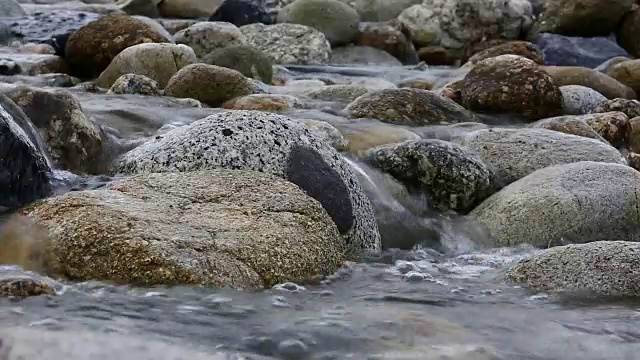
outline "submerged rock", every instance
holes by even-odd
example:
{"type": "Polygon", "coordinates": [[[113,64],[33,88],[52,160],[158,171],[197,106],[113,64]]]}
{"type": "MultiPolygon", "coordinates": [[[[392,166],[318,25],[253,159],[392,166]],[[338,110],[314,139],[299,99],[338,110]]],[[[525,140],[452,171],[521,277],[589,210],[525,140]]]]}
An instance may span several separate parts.
{"type": "Polygon", "coordinates": [[[474,118],[471,113],[453,101],[430,91],[415,89],[404,88],[400,89],[387,89],[369,92],[357,98],[347,106],[346,110],[352,118],[372,118],[393,124],[413,126],[419,126],[431,124],[436,124],[464,122],[472,122],[474,118]]]}
{"type": "Polygon", "coordinates": [[[504,188],[487,199],[470,213],[472,217],[487,227],[493,238],[496,246],[512,246],[524,243],[543,248],[571,243],[585,243],[610,239],[633,241],[640,241],[640,218],[638,211],[640,200],[637,195],[640,184],[640,173],[627,165],[590,161],[583,161],[547,167],[536,171],[504,188]]]}
{"type": "Polygon", "coordinates": [[[480,130],[468,133],[460,140],[460,144],[479,154],[480,158],[494,169],[499,180],[505,185],[527,176],[535,171],[553,165],[566,164],[581,161],[595,161],[620,164],[626,164],[622,155],[616,148],[597,140],[545,129],[529,128],[513,129],[496,128],[485,130],[480,130]]]}
{"type": "Polygon", "coordinates": [[[114,170],[126,173],[187,171],[222,168],[257,170],[276,175],[295,183],[323,205],[338,227],[340,233],[346,240],[350,256],[370,252],[375,253],[380,250],[380,240],[372,209],[351,168],[334,149],[305,126],[283,116],[263,112],[238,110],[216,114],[168,132],[149,141],[124,155],[114,170]]]}
{"type": "Polygon", "coordinates": [[[219,170],[193,172],[144,174],[110,184],[100,189],[72,192],[35,203],[20,211],[50,230],[51,244],[47,250],[49,259],[47,272],[76,280],[102,280],[131,284],[198,284],[247,288],[267,286],[289,280],[307,279],[336,271],[342,260],[344,244],[335,225],[322,206],[293,184],[276,177],[253,171],[219,170]]]}
{"type": "Polygon", "coordinates": [[[372,149],[367,156],[367,161],[376,167],[400,180],[410,189],[426,193],[430,206],[443,210],[453,210],[466,213],[494,192],[494,176],[491,170],[475,155],[468,152],[459,145],[439,140],[419,140],[387,145],[372,149]]]}
{"type": "Polygon", "coordinates": [[[507,271],[505,275],[505,280],[522,285],[537,291],[548,291],[559,292],[569,296],[592,297],[640,297],[640,243],[627,241],[596,241],[586,244],[574,244],[555,247],[534,255],[530,258],[520,262],[507,271]]]}

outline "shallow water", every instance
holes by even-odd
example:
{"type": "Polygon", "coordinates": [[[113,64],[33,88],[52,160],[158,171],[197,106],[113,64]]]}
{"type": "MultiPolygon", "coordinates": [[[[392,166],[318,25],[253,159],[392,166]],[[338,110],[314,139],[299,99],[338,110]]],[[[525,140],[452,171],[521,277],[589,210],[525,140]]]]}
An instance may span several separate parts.
{"type": "MultiPolygon", "coordinates": [[[[30,298],[20,301],[0,299],[0,327],[9,335],[0,341],[0,360],[12,350],[12,359],[23,353],[26,359],[85,359],[92,352],[91,359],[233,359],[567,359],[637,359],[640,349],[639,304],[602,302],[582,303],[564,301],[544,294],[534,294],[502,282],[504,268],[538,250],[527,247],[503,249],[482,249],[486,234],[465,219],[430,212],[427,204],[416,198],[397,198],[392,183],[353,158],[349,160],[378,211],[386,211],[389,220],[387,238],[392,237],[399,247],[419,246],[411,250],[389,250],[379,257],[358,263],[348,263],[337,273],[324,279],[321,284],[285,284],[263,291],[243,291],[194,287],[131,288],[94,282],[60,284],[60,296],[30,298]]],[[[185,124],[218,110],[165,105],[158,97],[156,104],[130,97],[86,94],[79,96],[85,111],[102,125],[111,127],[113,136],[123,141],[149,136],[166,124],[185,124]],[[148,113],[161,106],[167,106],[166,112],[148,113]]],[[[60,192],[96,188],[112,179],[106,176],[81,177],[59,170],[55,180],[60,192]]],[[[297,71],[295,76],[330,77],[342,81],[349,69],[329,70],[297,71]]],[[[392,81],[417,70],[388,69],[378,75],[392,81]]],[[[340,118],[317,110],[307,110],[317,118],[340,118]]],[[[444,79],[443,69],[419,73],[444,79]]],[[[0,271],[16,271],[15,267],[5,266],[0,271]]],[[[459,76],[455,71],[450,71],[449,77],[459,76]]]]}

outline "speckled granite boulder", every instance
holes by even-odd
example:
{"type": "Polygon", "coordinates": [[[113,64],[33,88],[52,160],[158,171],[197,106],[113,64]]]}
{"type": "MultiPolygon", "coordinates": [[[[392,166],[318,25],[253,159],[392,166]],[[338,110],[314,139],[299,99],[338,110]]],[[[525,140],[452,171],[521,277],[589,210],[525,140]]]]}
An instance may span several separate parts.
{"type": "Polygon", "coordinates": [[[215,50],[211,52],[202,58],[203,63],[229,68],[238,71],[247,77],[262,81],[266,84],[271,84],[273,77],[273,60],[263,52],[252,46],[246,45],[232,45],[215,50]]]}
{"type": "Polygon", "coordinates": [[[481,159],[494,168],[499,179],[505,185],[522,178],[535,171],[549,166],[584,161],[596,161],[621,164],[625,164],[624,159],[619,151],[610,145],[597,140],[545,129],[529,128],[513,129],[496,128],[485,130],[479,130],[467,134],[459,141],[462,145],[478,153],[481,159]]]}
{"type": "Polygon", "coordinates": [[[607,98],[595,90],[581,85],[567,85],[559,87],[563,97],[563,107],[565,115],[575,115],[588,114],[601,103],[608,100],[607,98]]]}
{"type": "Polygon", "coordinates": [[[330,44],[323,33],[317,30],[307,26],[296,24],[287,24],[287,23],[271,25],[266,25],[258,23],[240,27],[240,31],[245,37],[246,43],[262,51],[273,58],[275,64],[324,64],[329,61],[331,50],[330,44]]]}
{"type": "Polygon", "coordinates": [[[597,241],[586,244],[574,244],[548,249],[520,262],[507,271],[504,277],[506,281],[522,285],[537,291],[547,291],[558,292],[569,296],[592,297],[640,297],[640,243],[625,241],[597,241]]]}
{"type": "Polygon", "coordinates": [[[350,256],[367,252],[377,253],[380,249],[380,238],[371,205],[347,162],[325,141],[314,135],[311,130],[287,117],[263,112],[238,110],[216,114],[168,132],[125,154],[116,166],[115,171],[125,173],[190,171],[203,169],[224,168],[259,170],[282,177],[296,184],[321,203],[337,225],[340,232],[346,240],[350,256]]]}
{"type": "Polygon", "coordinates": [[[245,44],[245,37],[235,25],[224,22],[200,22],[180,31],[173,36],[177,44],[183,44],[187,45],[193,49],[196,55],[200,58],[215,50],[228,46],[245,44]]]}
{"type": "Polygon", "coordinates": [[[430,91],[415,89],[403,88],[401,89],[386,89],[367,93],[357,98],[347,106],[346,110],[351,118],[373,118],[385,122],[399,125],[418,126],[434,124],[443,124],[463,122],[472,122],[474,118],[472,114],[464,108],[453,101],[430,91]]]}
{"type": "Polygon", "coordinates": [[[640,241],[640,218],[638,211],[640,200],[637,194],[640,187],[640,172],[626,165],[602,162],[583,161],[547,167],[536,171],[504,188],[487,199],[470,213],[471,217],[487,227],[497,246],[512,246],[524,243],[543,248],[571,243],[585,243],[613,239],[632,241],[640,241]]]}
{"type": "Polygon", "coordinates": [[[57,284],[52,280],[32,273],[9,271],[2,271],[0,274],[0,297],[9,297],[22,298],[34,296],[49,295],[55,295],[57,284]]]}
{"type": "Polygon", "coordinates": [[[535,128],[539,128],[557,131],[560,132],[595,139],[603,142],[608,143],[598,132],[588,124],[584,116],[580,116],[566,115],[568,116],[563,116],[544,119],[528,124],[528,127],[535,128]]]}
{"type": "Polygon", "coordinates": [[[280,282],[312,278],[336,271],[342,261],[344,243],[335,225],[320,203],[305,194],[298,186],[277,177],[254,171],[218,169],[192,172],[143,174],[113,183],[99,189],[74,192],[36,202],[20,211],[38,224],[49,229],[51,244],[45,248],[48,259],[46,266],[47,273],[77,280],[103,280],[129,284],[197,284],[245,288],[268,287],[280,282]]]}
{"type": "Polygon", "coordinates": [[[108,91],[111,94],[137,94],[142,95],[157,96],[160,94],[157,82],[143,75],[131,74],[125,74],[117,79],[108,91]]]}
{"type": "Polygon", "coordinates": [[[590,113],[621,112],[628,116],[630,119],[635,117],[640,116],[640,101],[633,99],[619,98],[615,98],[601,103],[595,108],[590,113]]]}
{"type": "Polygon", "coordinates": [[[484,164],[480,158],[455,144],[439,140],[426,139],[415,141],[408,141],[398,144],[385,145],[372,149],[367,156],[367,161],[371,164],[401,181],[411,190],[420,191],[426,194],[429,201],[429,205],[443,210],[456,210],[464,213],[469,211],[495,191],[493,180],[494,176],[491,170],[484,164]]]}

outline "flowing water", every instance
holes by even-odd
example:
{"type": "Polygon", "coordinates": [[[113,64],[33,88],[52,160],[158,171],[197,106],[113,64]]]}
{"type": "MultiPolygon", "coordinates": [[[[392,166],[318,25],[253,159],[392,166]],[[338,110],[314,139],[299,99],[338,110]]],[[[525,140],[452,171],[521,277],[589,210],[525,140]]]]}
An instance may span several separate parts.
{"type": "MultiPolygon", "coordinates": [[[[354,158],[347,157],[376,209],[384,238],[400,249],[387,250],[380,256],[357,263],[347,263],[335,274],[327,277],[319,284],[284,284],[262,291],[243,291],[194,287],[172,287],[134,288],[94,282],[59,284],[60,296],[27,298],[21,301],[0,298],[0,333],[10,334],[0,340],[0,359],[330,359],[563,359],[640,359],[639,303],[584,302],[531,293],[503,282],[504,268],[538,250],[527,247],[488,249],[483,247],[487,237],[482,230],[463,217],[432,213],[424,199],[406,194],[392,179],[369,168],[354,158]]],[[[107,177],[84,178],[58,171],[61,192],[98,187],[111,179],[107,177]]],[[[84,109],[98,118],[90,102],[83,100],[84,109]]],[[[14,266],[2,266],[1,271],[18,271],[14,266]]],[[[117,106],[114,99],[107,107],[117,106]]]]}

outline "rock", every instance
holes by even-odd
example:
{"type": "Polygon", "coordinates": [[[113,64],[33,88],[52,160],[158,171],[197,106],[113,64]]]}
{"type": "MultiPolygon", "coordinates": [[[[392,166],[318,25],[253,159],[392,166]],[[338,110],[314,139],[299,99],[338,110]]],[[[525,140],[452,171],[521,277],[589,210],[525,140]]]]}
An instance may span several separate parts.
{"type": "Polygon", "coordinates": [[[0,12],[3,17],[17,17],[26,16],[26,13],[19,3],[18,1],[12,0],[3,0],[0,4],[0,12]]]}
{"type": "Polygon", "coordinates": [[[424,78],[420,76],[408,78],[402,80],[397,84],[399,88],[412,88],[424,90],[432,90],[434,86],[434,82],[432,79],[424,78]]]}
{"type": "Polygon", "coordinates": [[[65,60],[58,56],[49,54],[36,54],[22,53],[4,54],[0,53],[0,74],[5,75],[12,75],[21,74],[34,76],[35,75],[54,73],[66,73],[70,71],[65,60]]]}
{"type": "Polygon", "coordinates": [[[636,98],[635,91],[611,77],[596,70],[582,67],[556,66],[543,66],[542,69],[550,75],[557,86],[576,85],[580,85],[594,89],[609,99],[618,98],[628,98],[632,99],[636,98]]]}
{"type": "Polygon", "coordinates": [[[262,3],[250,0],[224,0],[209,19],[209,21],[225,22],[230,23],[238,27],[255,23],[261,23],[269,25],[273,23],[272,15],[270,14],[262,3]]]}
{"type": "Polygon", "coordinates": [[[468,152],[458,145],[440,140],[425,139],[416,141],[409,141],[398,144],[385,145],[372,149],[368,154],[366,158],[369,163],[401,181],[411,190],[425,193],[430,206],[442,210],[453,210],[465,213],[469,211],[495,191],[493,181],[493,172],[475,155],[468,152]]]}
{"type": "Polygon", "coordinates": [[[121,10],[130,15],[138,15],[145,16],[151,18],[157,18],[161,17],[158,6],[163,0],[121,0],[116,2],[116,4],[121,10]]]}
{"type": "Polygon", "coordinates": [[[595,139],[607,143],[609,143],[589,125],[582,116],[570,116],[563,116],[544,119],[529,124],[528,127],[546,129],[561,132],[567,134],[575,135],[595,139]]]}
{"type": "Polygon", "coordinates": [[[441,46],[427,46],[419,48],[418,53],[419,60],[424,62],[429,65],[436,65],[459,66],[462,53],[459,49],[453,49],[445,48],[441,46]]]}
{"type": "Polygon", "coordinates": [[[216,11],[223,1],[224,0],[210,0],[206,1],[198,0],[164,0],[159,4],[158,8],[162,17],[167,18],[183,18],[190,19],[207,18],[216,11]]]}
{"type": "Polygon", "coordinates": [[[608,1],[594,0],[568,0],[564,1],[544,1],[544,9],[539,18],[536,25],[536,30],[541,33],[546,32],[560,34],[570,36],[581,36],[585,37],[596,36],[608,36],[619,22],[625,13],[631,10],[634,0],[612,0],[608,1]]]}
{"type": "Polygon", "coordinates": [[[601,103],[608,99],[598,92],[590,88],[579,85],[567,85],[559,87],[561,92],[562,92],[564,113],[570,115],[580,115],[589,113],[601,103]]]}
{"type": "MultiPolygon", "coordinates": [[[[626,145],[630,151],[636,154],[630,156],[636,164],[640,164],[640,116],[638,116],[633,118],[629,119],[627,132],[626,145]]],[[[640,167],[633,166],[635,169],[639,169],[640,167]]]]}
{"type": "Polygon", "coordinates": [[[341,235],[346,239],[349,256],[356,256],[362,253],[377,253],[380,249],[380,239],[371,206],[349,166],[338,153],[325,142],[318,138],[307,128],[283,116],[255,111],[231,111],[216,114],[169,132],[159,139],[155,138],[124,155],[116,167],[116,171],[127,173],[173,171],[190,171],[202,169],[225,168],[259,170],[282,177],[296,184],[321,203],[337,225],[341,235]]]}
{"type": "Polygon", "coordinates": [[[17,51],[23,53],[46,54],[54,55],[56,51],[54,47],[48,44],[44,43],[28,43],[20,45],[17,51]]]}
{"type": "Polygon", "coordinates": [[[411,35],[414,44],[422,46],[431,45],[440,45],[446,48],[462,48],[466,45],[495,38],[516,39],[528,30],[532,23],[532,9],[529,1],[521,0],[493,0],[480,2],[472,0],[424,0],[421,5],[414,5],[403,11],[398,18],[408,30],[411,35]]]}
{"type": "Polygon", "coordinates": [[[128,74],[133,74],[145,76],[157,82],[157,84],[161,89],[165,87],[172,76],[179,70],[188,65],[197,62],[197,58],[193,50],[189,46],[164,43],[145,43],[132,46],[125,49],[117,55],[100,75],[96,81],[96,85],[103,88],[108,88],[112,86],[119,77],[128,74]]]}
{"type": "Polygon", "coordinates": [[[344,65],[344,64],[351,65],[357,64],[366,65],[401,66],[402,64],[400,61],[391,55],[384,51],[379,49],[367,46],[345,46],[343,47],[337,47],[332,50],[331,57],[331,64],[344,65]]]}
{"type": "Polygon", "coordinates": [[[271,286],[279,282],[310,278],[335,271],[341,263],[344,245],[335,225],[321,205],[293,184],[273,176],[253,171],[217,169],[182,173],[166,173],[144,174],[110,184],[100,189],[72,192],[35,203],[22,211],[37,223],[48,228],[51,235],[51,244],[47,251],[51,261],[47,272],[77,280],[103,280],[129,284],[197,284],[246,288],[271,286]]]}
{"type": "Polygon", "coordinates": [[[542,51],[534,44],[524,41],[512,41],[486,49],[477,53],[470,57],[466,64],[469,65],[474,65],[483,60],[494,57],[508,54],[521,56],[531,60],[540,65],[544,65],[545,61],[542,51]]]}
{"type": "Polygon", "coordinates": [[[562,94],[552,78],[534,62],[528,59],[513,55],[501,55],[480,62],[465,76],[461,91],[462,100],[463,104],[467,109],[492,113],[509,113],[524,116],[532,120],[555,116],[562,114],[562,94]]]}
{"type": "Polygon", "coordinates": [[[9,272],[9,273],[0,272],[0,298],[5,297],[11,297],[24,298],[33,296],[50,295],[55,295],[56,292],[52,281],[46,278],[38,276],[34,274],[9,272]]]}
{"type": "Polygon", "coordinates": [[[409,38],[402,31],[402,25],[398,22],[378,22],[360,23],[360,30],[358,39],[356,43],[361,46],[370,46],[384,51],[392,55],[403,64],[408,65],[413,65],[419,63],[418,55],[414,46],[409,38]]]}
{"type": "Polygon", "coordinates": [[[543,52],[546,65],[561,66],[577,66],[591,68],[595,68],[604,62],[614,57],[621,56],[629,57],[629,54],[615,42],[605,37],[572,37],[549,33],[542,33],[537,35],[533,41],[543,52]]]}
{"type": "Polygon", "coordinates": [[[156,81],[143,75],[131,74],[125,74],[116,80],[108,92],[110,94],[134,94],[154,96],[159,96],[160,92],[158,89],[158,85],[156,81]]]}
{"type": "Polygon", "coordinates": [[[628,57],[622,56],[616,56],[604,62],[595,68],[595,70],[599,71],[606,74],[612,66],[614,66],[622,62],[624,62],[630,60],[632,60],[628,57]]]}
{"type": "Polygon", "coordinates": [[[622,148],[627,146],[629,136],[630,126],[629,118],[624,113],[616,111],[611,112],[599,113],[585,115],[581,116],[582,119],[613,146],[617,148],[622,148]]]}
{"type": "Polygon", "coordinates": [[[225,47],[235,45],[240,45],[245,43],[245,37],[235,25],[229,23],[219,22],[200,22],[178,32],[174,36],[175,43],[187,45],[193,49],[198,58],[203,57],[213,51],[225,47]]]}
{"type": "Polygon", "coordinates": [[[37,199],[47,196],[53,191],[50,182],[51,170],[44,155],[38,146],[38,135],[33,129],[28,119],[14,103],[4,95],[0,95],[0,133],[2,140],[0,150],[0,208],[5,210],[17,208],[37,199]]]}
{"type": "Polygon", "coordinates": [[[387,0],[354,0],[346,2],[358,12],[362,21],[367,22],[374,22],[394,20],[404,10],[413,5],[420,4],[422,0],[395,0],[391,1],[387,0]]]}
{"type": "Polygon", "coordinates": [[[624,160],[620,152],[613,147],[600,141],[580,136],[576,136],[546,129],[528,128],[515,129],[496,128],[487,130],[480,130],[469,133],[460,140],[460,144],[475,152],[477,152],[482,160],[494,169],[500,181],[506,185],[522,178],[539,169],[555,165],[571,163],[581,161],[596,161],[620,164],[625,164],[624,160]]]}
{"type": "Polygon", "coordinates": [[[179,70],[169,81],[165,89],[165,95],[181,98],[193,98],[213,107],[217,107],[226,101],[234,98],[238,96],[248,95],[252,93],[251,86],[249,82],[240,72],[230,69],[212,65],[198,63],[186,66],[179,70]]]}
{"type": "Polygon", "coordinates": [[[252,46],[248,45],[233,45],[223,48],[217,49],[202,58],[203,63],[229,68],[238,71],[247,77],[262,81],[266,84],[271,84],[273,79],[273,60],[263,52],[252,46]]]}
{"type": "Polygon", "coordinates": [[[640,60],[631,60],[622,62],[612,66],[607,70],[606,74],[615,79],[634,90],[637,95],[640,91],[640,60]]]}
{"type": "Polygon", "coordinates": [[[623,155],[628,163],[628,166],[636,170],[640,170],[640,154],[630,151],[625,151],[623,148],[623,155]]]}
{"type": "Polygon", "coordinates": [[[536,254],[529,258],[521,261],[507,271],[505,275],[505,281],[523,285],[536,291],[555,292],[570,296],[591,297],[636,297],[640,295],[639,269],[640,259],[640,243],[626,241],[597,241],[586,244],[573,244],[555,247],[536,254]]]}
{"type": "Polygon", "coordinates": [[[296,97],[288,95],[268,94],[253,94],[240,97],[225,102],[222,107],[226,109],[239,110],[255,110],[271,112],[283,112],[302,107],[302,103],[296,97]]]}
{"type": "Polygon", "coordinates": [[[509,185],[487,199],[470,213],[472,217],[487,227],[496,242],[496,246],[512,246],[524,243],[543,248],[571,243],[585,243],[613,238],[628,241],[640,241],[637,190],[640,185],[640,173],[626,165],[601,162],[581,161],[542,168],[509,185]]]}
{"type": "Polygon", "coordinates": [[[420,140],[419,135],[403,127],[392,125],[376,121],[361,121],[354,123],[350,123],[339,125],[335,125],[348,142],[348,152],[359,155],[363,155],[370,149],[381,145],[398,143],[410,140],[420,140]]]}
{"type": "Polygon", "coordinates": [[[173,39],[173,35],[157,20],[159,19],[154,19],[149,17],[138,15],[133,15],[134,18],[139,20],[150,26],[158,33],[162,35],[167,42],[174,43],[173,39]]]}
{"type": "Polygon", "coordinates": [[[324,34],[326,38],[332,46],[336,46],[350,44],[358,38],[360,18],[356,10],[345,3],[337,0],[295,0],[294,2],[281,9],[278,15],[278,23],[286,23],[301,24],[318,30],[324,34]]]}
{"type": "Polygon", "coordinates": [[[388,123],[412,126],[473,121],[473,115],[462,107],[451,100],[429,91],[403,88],[404,89],[388,89],[370,92],[359,97],[350,103],[345,109],[351,118],[374,118],[388,123]]]}
{"type": "Polygon", "coordinates": [[[628,118],[632,118],[640,116],[640,101],[633,99],[615,98],[601,103],[590,112],[593,113],[602,113],[616,111],[626,114],[628,118]]]}
{"type": "Polygon", "coordinates": [[[79,101],[73,94],[65,90],[49,90],[34,88],[26,86],[20,86],[6,93],[24,112],[38,129],[43,139],[50,151],[54,162],[68,170],[85,173],[96,173],[95,162],[102,153],[103,143],[100,130],[84,113],[79,101]]]}
{"type": "Polygon", "coordinates": [[[305,94],[308,97],[312,99],[327,101],[336,101],[346,103],[351,102],[360,96],[368,92],[366,87],[358,85],[328,85],[319,89],[313,90],[305,94]]]}
{"type": "Polygon", "coordinates": [[[131,46],[143,43],[158,43],[167,42],[164,37],[147,24],[130,16],[119,14],[110,14],[81,27],[70,36],[66,44],[65,52],[66,60],[71,64],[72,75],[82,78],[93,78],[98,76],[121,51],[131,46]]]}
{"type": "MultiPolygon", "coordinates": [[[[54,39],[62,40],[66,35],[71,33],[83,26],[99,18],[102,15],[94,13],[70,10],[56,10],[52,11],[40,11],[27,16],[17,17],[6,19],[9,24],[10,31],[15,37],[20,38],[21,42],[42,42],[54,39]]],[[[66,43],[66,40],[61,42],[61,43],[66,43]]]]}
{"type": "Polygon", "coordinates": [[[255,47],[264,52],[272,58],[276,64],[323,64],[328,62],[330,57],[331,49],[330,45],[325,36],[319,31],[307,26],[295,24],[279,24],[273,25],[253,24],[241,27],[240,31],[245,35],[246,43],[255,47]]]}
{"type": "Polygon", "coordinates": [[[346,150],[348,147],[348,140],[340,133],[338,129],[326,122],[312,119],[301,119],[300,122],[301,122],[312,131],[321,139],[325,142],[329,144],[334,148],[339,151],[346,150]]]}
{"type": "Polygon", "coordinates": [[[159,18],[154,20],[156,21],[171,34],[173,35],[180,31],[189,27],[201,21],[193,19],[167,19],[159,18]]]}
{"type": "Polygon", "coordinates": [[[624,48],[634,57],[640,57],[640,40],[637,35],[640,31],[640,7],[636,7],[633,11],[629,12],[623,19],[617,31],[617,39],[620,45],[624,48]]]}

